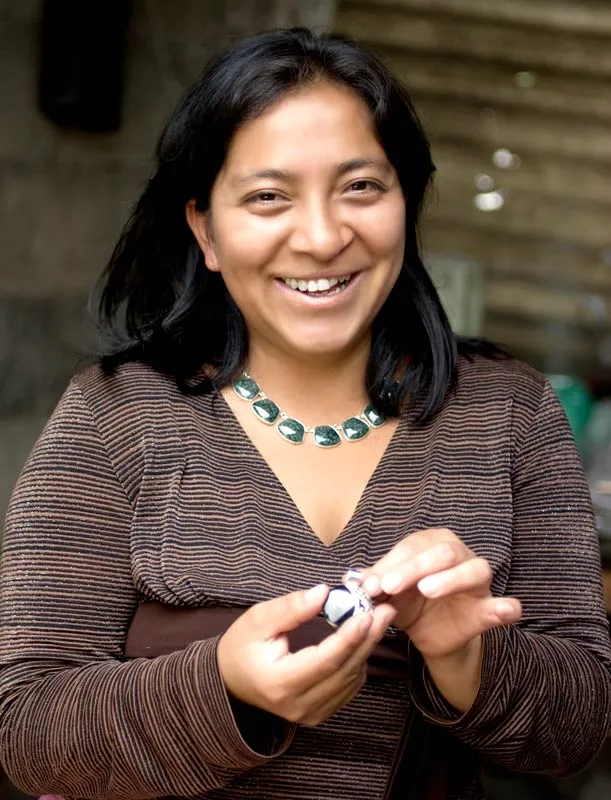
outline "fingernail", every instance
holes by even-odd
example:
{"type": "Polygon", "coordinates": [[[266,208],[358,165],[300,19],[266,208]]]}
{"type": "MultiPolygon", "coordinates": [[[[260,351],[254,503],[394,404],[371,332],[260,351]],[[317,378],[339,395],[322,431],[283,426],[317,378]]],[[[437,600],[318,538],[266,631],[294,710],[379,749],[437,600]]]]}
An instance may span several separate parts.
{"type": "Polygon", "coordinates": [[[514,606],[511,602],[507,601],[501,601],[496,604],[496,610],[499,615],[505,617],[513,616],[515,612],[514,606]]]}
{"type": "Polygon", "coordinates": [[[359,632],[364,633],[369,630],[372,623],[373,617],[371,613],[364,613],[359,615],[358,626],[359,632]]]}
{"type": "Polygon", "coordinates": [[[392,594],[399,586],[401,582],[401,576],[397,573],[389,573],[386,575],[384,575],[380,581],[380,584],[383,591],[388,594],[392,594]]]}
{"type": "Polygon", "coordinates": [[[432,597],[439,593],[443,586],[443,578],[436,575],[428,576],[422,579],[418,583],[418,589],[423,595],[432,597]]]}
{"type": "Polygon", "coordinates": [[[384,616],[384,627],[386,628],[390,626],[396,615],[396,609],[391,607],[387,611],[384,616]]]}
{"type": "Polygon", "coordinates": [[[376,576],[372,575],[365,580],[363,584],[363,588],[367,593],[371,597],[375,597],[380,591],[380,584],[379,580],[376,576]]]}
{"type": "Polygon", "coordinates": [[[312,588],[307,591],[305,596],[307,602],[323,601],[322,600],[328,588],[325,584],[320,584],[312,588]]]}

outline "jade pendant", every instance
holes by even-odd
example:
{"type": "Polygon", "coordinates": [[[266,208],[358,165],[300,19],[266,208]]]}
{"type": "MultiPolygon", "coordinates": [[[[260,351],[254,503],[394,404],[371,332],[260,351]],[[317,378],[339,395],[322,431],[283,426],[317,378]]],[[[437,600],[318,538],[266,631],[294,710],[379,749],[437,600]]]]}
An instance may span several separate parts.
{"type": "Polygon", "coordinates": [[[253,411],[259,420],[269,425],[273,425],[276,421],[280,413],[280,409],[274,402],[267,398],[256,400],[251,406],[253,411]]]}
{"type": "Polygon", "coordinates": [[[241,377],[233,381],[232,386],[238,396],[245,400],[251,401],[260,394],[260,389],[257,383],[252,378],[245,376],[241,376],[241,377]]]}
{"type": "Polygon", "coordinates": [[[332,426],[324,425],[314,427],[313,437],[314,435],[314,442],[318,447],[328,448],[335,447],[341,443],[341,438],[337,431],[332,426]]]}
{"type": "Polygon", "coordinates": [[[382,426],[386,421],[386,417],[381,413],[377,411],[373,405],[369,405],[363,410],[363,415],[367,420],[370,426],[376,428],[382,426]]]}
{"type": "Polygon", "coordinates": [[[286,418],[278,424],[277,429],[282,438],[291,443],[300,444],[304,442],[305,436],[305,428],[303,424],[294,418],[286,418]]]}
{"type": "Polygon", "coordinates": [[[368,425],[357,417],[352,417],[345,420],[342,424],[342,430],[347,441],[357,441],[362,439],[368,435],[370,429],[368,425]]]}

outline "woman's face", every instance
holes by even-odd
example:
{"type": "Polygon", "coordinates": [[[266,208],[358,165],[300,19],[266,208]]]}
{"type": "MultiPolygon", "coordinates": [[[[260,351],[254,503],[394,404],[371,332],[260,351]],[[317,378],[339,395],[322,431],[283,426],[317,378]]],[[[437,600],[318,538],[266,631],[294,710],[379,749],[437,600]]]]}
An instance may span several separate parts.
{"type": "Polygon", "coordinates": [[[264,114],[240,127],[231,143],[226,161],[213,186],[209,215],[198,214],[191,202],[187,209],[187,219],[204,252],[207,268],[221,273],[228,290],[247,321],[251,348],[261,344],[300,358],[339,356],[368,342],[371,324],[397,279],[403,259],[405,234],[405,201],[397,176],[375,136],[372,118],[365,104],[354,92],[329,84],[321,84],[286,97],[264,114]]]}

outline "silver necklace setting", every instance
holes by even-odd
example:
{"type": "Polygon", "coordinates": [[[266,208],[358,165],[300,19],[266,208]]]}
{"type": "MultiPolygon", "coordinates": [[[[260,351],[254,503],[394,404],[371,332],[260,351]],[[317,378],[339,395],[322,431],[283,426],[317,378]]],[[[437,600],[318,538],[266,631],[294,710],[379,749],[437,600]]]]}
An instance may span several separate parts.
{"type": "Polygon", "coordinates": [[[265,394],[257,383],[247,372],[232,381],[232,388],[239,398],[250,403],[253,413],[263,423],[270,426],[275,426],[278,433],[284,440],[292,444],[303,444],[306,440],[307,435],[311,435],[315,445],[326,449],[338,446],[344,441],[355,442],[364,439],[372,429],[380,428],[388,419],[371,404],[367,405],[359,414],[349,417],[340,423],[309,426],[283,412],[277,404],[265,394]]]}

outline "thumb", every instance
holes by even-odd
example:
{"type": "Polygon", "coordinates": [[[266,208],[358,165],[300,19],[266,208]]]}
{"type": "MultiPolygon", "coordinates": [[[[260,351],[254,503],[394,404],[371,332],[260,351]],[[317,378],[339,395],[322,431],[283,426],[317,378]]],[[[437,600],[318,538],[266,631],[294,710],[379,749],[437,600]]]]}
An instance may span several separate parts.
{"type": "Polygon", "coordinates": [[[272,638],[293,630],[319,614],[326,599],[330,588],[323,583],[308,590],[290,593],[261,603],[257,605],[256,624],[261,634],[266,638],[272,638]]]}

